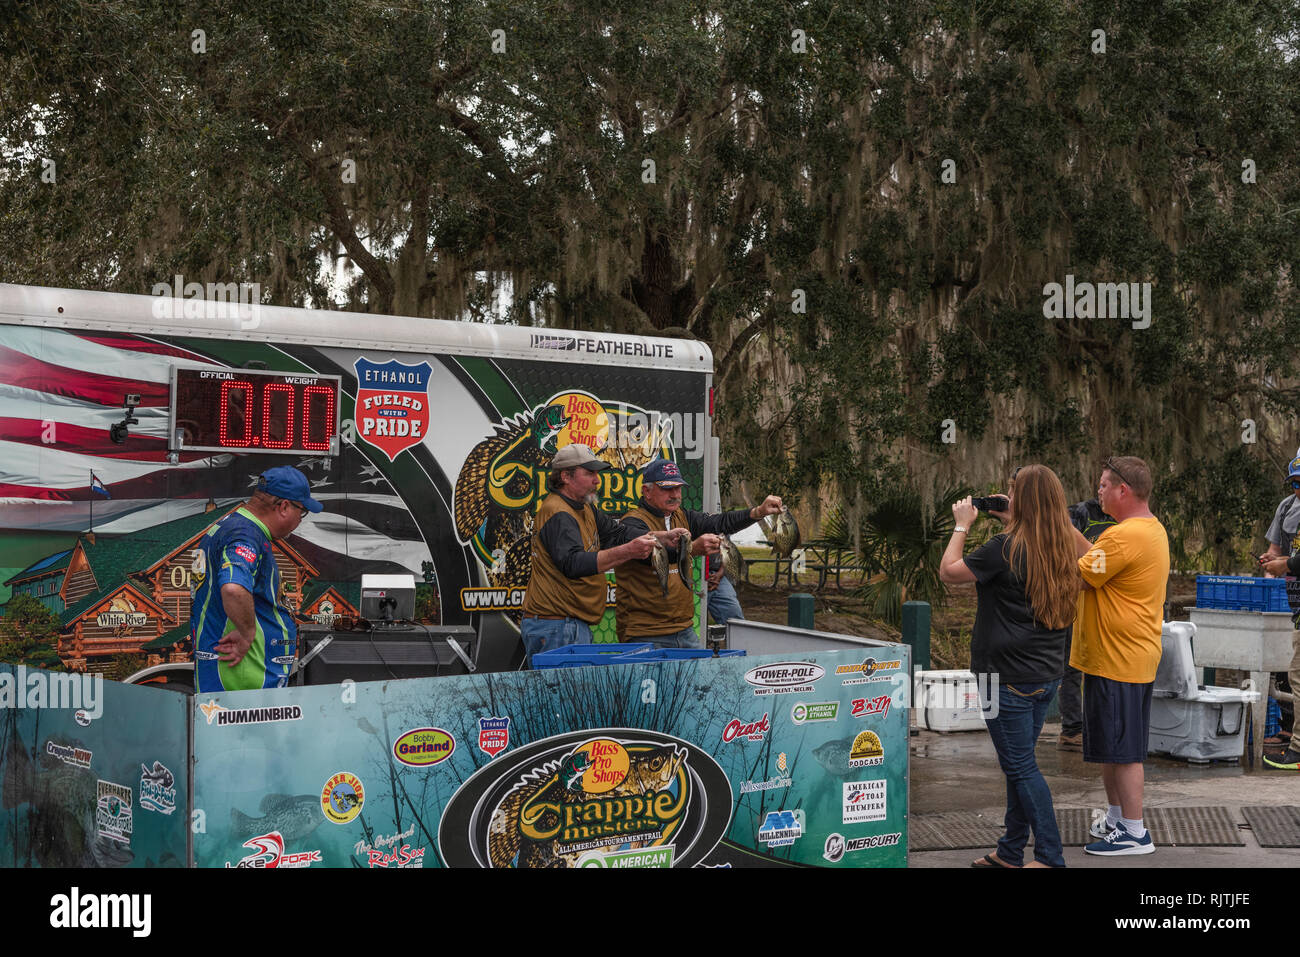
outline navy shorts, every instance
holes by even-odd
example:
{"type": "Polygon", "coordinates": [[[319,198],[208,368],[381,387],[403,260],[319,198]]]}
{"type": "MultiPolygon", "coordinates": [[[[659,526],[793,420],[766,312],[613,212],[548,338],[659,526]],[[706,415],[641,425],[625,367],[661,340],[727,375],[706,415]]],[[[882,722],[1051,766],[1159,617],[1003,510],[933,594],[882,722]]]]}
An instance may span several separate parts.
{"type": "Polygon", "coordinates": [[[1085,673],[1083,683],[1083,760],[1092,763],[1127,764],[1144,762],[1148,748],[1153,683],[1129,683],[1085,673]]]}

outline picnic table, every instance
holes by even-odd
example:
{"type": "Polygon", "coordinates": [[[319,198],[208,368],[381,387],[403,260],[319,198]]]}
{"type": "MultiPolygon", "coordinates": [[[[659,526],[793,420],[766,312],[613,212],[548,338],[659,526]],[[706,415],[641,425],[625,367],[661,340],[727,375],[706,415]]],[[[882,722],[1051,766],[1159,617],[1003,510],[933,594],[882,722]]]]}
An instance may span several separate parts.
{"type": "Polygon", "coordinates": [[[817,590],[825,589],[829,577],[833,574],[836,588],[842,590],[841,571],[858,571],[862,567],[852,547],[825,540],[813,540],[804,543],[788,558],[773,557],[753,559],[747,559],[745,579],[749,581],[749,567],[760,564],[774,564],[773,587],[777,584],[783,569],[786,575],[788,587],[799,583],[798,575],[808,572],[816,572],[818,576],[817,590]]]}

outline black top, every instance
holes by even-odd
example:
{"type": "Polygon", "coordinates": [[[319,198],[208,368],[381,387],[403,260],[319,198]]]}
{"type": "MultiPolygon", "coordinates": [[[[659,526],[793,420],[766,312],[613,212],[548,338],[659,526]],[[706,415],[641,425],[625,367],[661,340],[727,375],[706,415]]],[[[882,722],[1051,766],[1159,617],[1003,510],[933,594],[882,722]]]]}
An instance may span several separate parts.
{"type": "MultiPolygon", "coordinates": [[[[578,524],[570,514],[560,513],[552,517],[542,528],[539,534],[542,543],[556,566],[569,578],[583,578],[597,573],[597,552],[585,550],[578,524]]],[[[595,515],[600,550],[607,549],[624,544],[637,536],[628,534],[622,523],[591,505],[562,496],[576,511],[591,507],[595,515]]]]}
{"type": "Polygon", "coordinates": [[[1000,682],[1042,683],[1060,678],[1064,673],[1065,648],[1071,633],[1071,626],[1056,630],[1047,629],[1035,620],[1024,586],[1022,574],[1011,568],[1008,557],[1010,545],[1008,533],[1001,533],[965,557],[964,561],[976,578],[978,603],[971,645],[971,670],[977,674],[998,674],[1000,682]]]}
{"type": "MultiPolygon", "coordinates": [[[[756,523],[750,516],[750,509],[745,508],[712,515],[685,509],[690,535],[692,540],[705,533],[730,535],[756,523]]],[[[628,517],[623,520],[624,527],[628,527],[631,539],[646,534],[649,530],[645,523],[638,517],[628,517]]],[[[665,517],[669,514],[653,508],[643,498],[639,504],[650,513],[665,517]]],[[[667,548],[669,563],[675,563],[678,559],[678,547],[667,548]]],[[[651,560],[648,558],[639,560],[644,564],[650,564],[651,560]]]]}

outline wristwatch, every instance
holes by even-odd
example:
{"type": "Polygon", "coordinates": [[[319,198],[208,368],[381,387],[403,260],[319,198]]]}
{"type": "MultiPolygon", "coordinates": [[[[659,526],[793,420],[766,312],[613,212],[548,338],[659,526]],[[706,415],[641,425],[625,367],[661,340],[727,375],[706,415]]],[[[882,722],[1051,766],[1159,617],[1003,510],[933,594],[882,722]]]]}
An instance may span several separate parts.
{"type": "Polygon", "coordinates": [[[960,525],[955,525],[953,531],[955,533],[959,532],[964,533],[968,532],[968,528],[960,525]]]}

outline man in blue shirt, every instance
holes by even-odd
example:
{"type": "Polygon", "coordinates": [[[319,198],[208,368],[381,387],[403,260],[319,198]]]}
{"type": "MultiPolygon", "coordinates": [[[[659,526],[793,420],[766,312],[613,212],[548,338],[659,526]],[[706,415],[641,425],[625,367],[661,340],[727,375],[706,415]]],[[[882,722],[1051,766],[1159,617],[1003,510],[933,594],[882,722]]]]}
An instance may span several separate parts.
{"type": "Polygon", "coordinates": [[[296,653],[296,625],[291,610],[279,604],[280,578],[271,543],[294,532],[308,512],[317,513],[324,507],[310,497],[310,483],[304,473],[288,465],[269,469],[260,476],[256,491],[246,503],[214,524],[201,539],[197,586],[191,608],[191,631],[195,652],[196,691],[202,693],[284,687],[296,653]]]}

